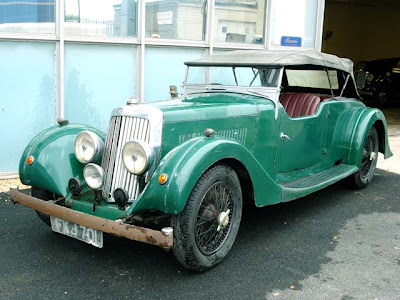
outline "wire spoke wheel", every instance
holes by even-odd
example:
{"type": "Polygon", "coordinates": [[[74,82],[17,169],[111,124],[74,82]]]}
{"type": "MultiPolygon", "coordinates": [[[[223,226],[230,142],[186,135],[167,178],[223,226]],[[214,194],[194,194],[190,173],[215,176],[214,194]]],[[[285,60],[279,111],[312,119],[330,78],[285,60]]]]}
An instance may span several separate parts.
{"type": "Polygon", "coordinates": [[[366,136],[362,153],[361,161],[359,170],[354,174],[352,181],[356,188],[364,188],[371,182],[374,175],[377,163],[378,158],[379,144],[379,139],[378,134],[375,127],[372,127],[366,136]]]}
{"type": "Polygon", "coordinates": [[[363,155],[360,170],[361,174],[360,175],[364,178],[368,178],[372,169],[371,167],[372,165],[374,156],[376,155],[374,151],[374,143],[372,135],[369,133],[366,138],[366,139],[363,151],[363,155]]]}
{"type": "Polygon", "coordinates": [[[174,229],[174,244],[173,251],[178,260],[187,268],[199,272],[203,272],[220,263],[228,254],[236,238],[240,223],[242,211],[242,194],[240,182],[236,173],[230,166],[220,164],[211,168],[204,173],[197,182],[192,191],[182,212],[171,220],[171,224],[174,229]]]}
{"type": "Polygon", "coordinates": [[[233,205],[231,197],[231,193],[232,193],[226,183],[222,182],[217,182],[209,188],[203,198],[197,215],[197,219],[195,227],[196,229],[196,233],[195,237],[198,248],[203,254],[208,255],[215,253],[220,247],[226,238],[230,228],[233,211],[233,205]],[[227,224],[223,224],[224,220],[227,224]]]}

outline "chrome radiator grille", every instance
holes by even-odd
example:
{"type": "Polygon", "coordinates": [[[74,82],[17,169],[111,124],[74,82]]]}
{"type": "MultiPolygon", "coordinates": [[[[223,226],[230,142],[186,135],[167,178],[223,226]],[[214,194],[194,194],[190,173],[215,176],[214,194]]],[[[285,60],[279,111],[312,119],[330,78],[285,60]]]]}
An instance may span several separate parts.
{"type": "Polygon", "coordinates": [[[103,195],[107,200],[109,202],[114,202],[111,193],[118,188],[123,188],[128,192],[130,201],[131,202],[137,198],[139,191],[139,184],[136,176],[128,172],[123,164],[121,154],[123,146],[129,141],[134,139],[143,141],[149,143],[150,139],[150,131],[149,120],[143,118],[127,116],[112,116],[109,126],[108,133],[105,143],[105,148],[101,165],[106,174],[103,189],[103,195]]]}

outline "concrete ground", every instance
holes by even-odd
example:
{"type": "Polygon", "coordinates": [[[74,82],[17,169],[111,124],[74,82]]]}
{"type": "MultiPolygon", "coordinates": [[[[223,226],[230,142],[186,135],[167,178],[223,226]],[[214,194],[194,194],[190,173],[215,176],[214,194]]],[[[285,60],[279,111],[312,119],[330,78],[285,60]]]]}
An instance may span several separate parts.
{"type": "Polygon", "coordinates": [[[388,121],[391,147],[395,155],[386,161],[379,157],[378,169],[372,183],[365,190],[354,190],[341,182],[304,198],[287,203],[258,209],[252,208],[245,210],[237,240],[230,254],[222,264],[206,273],[198,274],[186,270],[177,262],[172,253],[167,253],[155,247],[106,235],[103,249],[99,249],[53,232],[36,217],[35,213],[29,209],[9,203],[6,193],[0,193],[0,299],[234,299],[400,299],[400,195],[399,191],[400,173],[399,157],[400,153],[400,108],[385,110],[388,121]]]}

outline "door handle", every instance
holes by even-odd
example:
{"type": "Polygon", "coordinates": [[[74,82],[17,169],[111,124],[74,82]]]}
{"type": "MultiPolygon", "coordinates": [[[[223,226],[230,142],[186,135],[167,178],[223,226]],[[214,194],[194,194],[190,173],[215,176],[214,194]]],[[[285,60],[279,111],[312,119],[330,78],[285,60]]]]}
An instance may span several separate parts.
{"type": "Polygon", "coordinates": [[[280,138],[281,140],[286,139],[290,141],[291,141],[291,138],[287,135],[282,132],[280,134],[280,138]]]}

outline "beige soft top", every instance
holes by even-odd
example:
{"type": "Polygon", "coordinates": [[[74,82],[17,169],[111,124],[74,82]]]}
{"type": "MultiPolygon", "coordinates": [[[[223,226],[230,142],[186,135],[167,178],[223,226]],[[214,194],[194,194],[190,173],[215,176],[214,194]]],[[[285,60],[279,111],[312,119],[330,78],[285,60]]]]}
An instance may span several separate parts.
{"type": "Polygon", "coordinates": [[[314,50],[297,51],[277,50],[238,50],[210,55],[193,61],[185,62],[186,66],[216,66],[249,67],[282,67],[287,66],[314,65],[341,70],[349,73],[353,73],[353,63],[350,59],[337,57],[337,56],[319,52],[314,50]]]}

